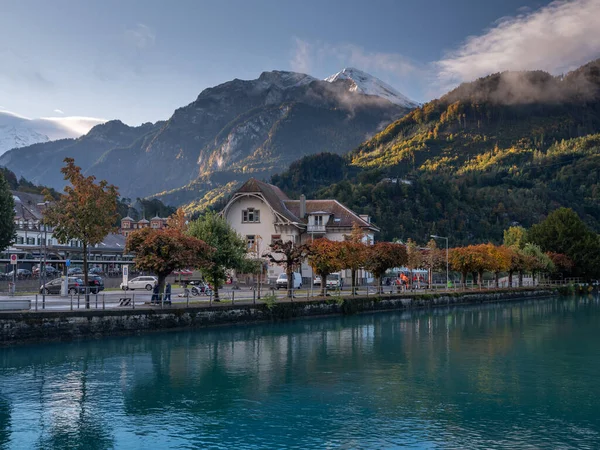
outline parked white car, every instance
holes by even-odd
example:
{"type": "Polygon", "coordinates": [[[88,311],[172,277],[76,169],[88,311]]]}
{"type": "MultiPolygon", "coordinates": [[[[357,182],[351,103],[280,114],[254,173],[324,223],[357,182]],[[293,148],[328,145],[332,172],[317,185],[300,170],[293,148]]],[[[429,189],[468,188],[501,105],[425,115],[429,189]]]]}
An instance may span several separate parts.
{"type": "Polygon", "coordinates": [[[153,290],[154,286],[158,284],[158,280],[157,277],[151,276],[141,276],[128,280],[127,284],[123,283],[122,282],[120,286],[122,290],[126,290],[145,289],[149,291],[153,290]]]}

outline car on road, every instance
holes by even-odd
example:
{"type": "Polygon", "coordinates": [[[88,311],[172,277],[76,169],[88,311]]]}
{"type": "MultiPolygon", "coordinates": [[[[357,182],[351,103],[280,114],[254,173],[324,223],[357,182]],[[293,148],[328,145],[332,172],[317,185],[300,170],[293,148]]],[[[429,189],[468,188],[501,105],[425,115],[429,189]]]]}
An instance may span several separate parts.
{"type": "Polygon", "coordinates": [[[145,289],[149,291],[153,290],[154,286],[158,284],[158,280],[157,277],[151,276],[142,276],[131,279],[126,283],[121,283],[120,287],[122,290],[126,290],[145,289]]]}
{"type": "Polygon", "coordinates": [[[88,273],[90,274],[99,275],[103,275],[103,271],[101,267],[94,267],[90,269],[89,269],[88,273]]]}
{"type": "MultiPolygon", "coordinates": [[[[25,269],[17,269],[16,274],[17,279],[26,279],[31,278],[32,274],[31,270],[25,269]]],[[[14,278],[15,274],[14,270],[8,273],[7,272],[7,277],[9,280],[14,278]]]]}
{"type": "MultiPolygon", "coordinates": [[[[45,273],[46,277],[56,277],[60,275],[60,271],[50,265],[46,265],[45,268],[45,273]]],[[[32,272],[34,276],[40,276],[40,268],[41,267],[38,266],[34,267],[32,272]]]]}
{"type": "MultiPolygon", "coordinates": [[[[63,282],[63,278],[57,278],[44,284],[40,287],[40,293],[45,294],[60,294],[63,282]]],[[[79,278],[75,277],[68,277],[68,294],[78,294],[76,293],[85,294],[85,288],[84,281],[79,278]]]]}
{"type": "Polygon", "coordinates": [[[321,286],[322,281],[320,276],[315,276],[313,281],[313,285],[316,286],[321,286]]]}
{"type": "Polygon", "coordinates": [[[89,290],[90,292],[95,294],[99,292],[104,290],[104,282],[103,278],[98,275],[92,274],[94,273],[89,273],[88,276],[88,282],[89,290]]]}
{"type": "Polygon", "coordinates": [[[81,275],[83,274],[83,270],[81,268],[77,267],[73,267],[68,269],[68,275],[70,276],[72,276],[77,275],[75,276],[81,275]]]}
{"type": "Polygon", "coordinates": [[[340,275],[340,274],[336,273],[335,274],[331,274],[327,276],[326,283],[326,287],[329,289],[341,289],[343,286],[343,280],[340,275]]]}
{"type": "MultiPolygon", "coordinates": [[[[282,288],[287,290],[288,284],[288,279],[286,273],[280,273],[276,281],[276,289],[278,290],[282,288]]],[[[292,289],[300,289],[302,286],[302,279],[300,273],[293,272],[292,274],[293,278],[292,289]]]]}

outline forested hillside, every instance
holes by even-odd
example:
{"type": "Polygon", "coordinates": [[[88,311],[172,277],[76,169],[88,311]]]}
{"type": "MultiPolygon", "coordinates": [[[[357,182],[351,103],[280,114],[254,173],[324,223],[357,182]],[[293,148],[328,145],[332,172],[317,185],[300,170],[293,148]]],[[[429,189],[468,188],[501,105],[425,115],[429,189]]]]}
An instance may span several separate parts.
{"type": "Polygon", "coordinates": [[[311,197],[333,197],[362,213],[368,213],[382,229],[382,239],[412,238],[424,243],[430,234],[450,235],[455,245],[492,240],[500,243],[504,228],[518,223],[527,226],[538,222],[559,206],[572,207],[597,232],[600,227],[600,134],[600,96],[600,61],[595,61],[563,77],[553,77],[543,72],[529,72],[496,74],[461,86],[439,99],[428,103],[399,120],[346,156],[322,155],[305,158],[291,165],[287,172],[273,177],[272,182],[293,195],[306,194],[311,197]]]}

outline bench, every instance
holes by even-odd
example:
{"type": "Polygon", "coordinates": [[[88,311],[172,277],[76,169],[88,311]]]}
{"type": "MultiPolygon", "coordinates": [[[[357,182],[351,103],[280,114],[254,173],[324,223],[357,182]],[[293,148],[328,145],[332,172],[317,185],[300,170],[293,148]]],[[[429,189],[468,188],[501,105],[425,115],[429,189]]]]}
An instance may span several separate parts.
{"type": "Polygon", "coordinates": [[[117,306],[131,306],[131,304],[132,298],[128,297],[124,297],[126,298],[120,298],[119,301],[119,305],[117,306]]]}

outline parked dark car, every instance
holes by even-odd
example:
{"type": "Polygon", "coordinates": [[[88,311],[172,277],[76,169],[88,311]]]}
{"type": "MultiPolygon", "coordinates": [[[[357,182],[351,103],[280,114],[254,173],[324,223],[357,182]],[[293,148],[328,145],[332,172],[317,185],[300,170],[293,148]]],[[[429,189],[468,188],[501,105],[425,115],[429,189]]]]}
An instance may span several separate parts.
{"type": "Polygon", "coordinates": [[[99,275],[103,275],[103,271],[101,267],[94,267],[90,269],[88,273],[90,274],[99,275]]]}
{"type": "MultiPolygon", "coordinates": [[[[26,269],[17,269],[16,275],[17,279],[28,279],[32,277],[32,273],[30,270],[26,269]]],[[[10,281],[14,276],[14,270],[7,274],[7,277],[10,281]]]]}
{"type": "Polygon", "coordinates": [[[88,276],[88,285],[90,288],[90,292],[94,294],[104,290],[104,282],[103,278],[98,275],[92,274],[94,273],[89,273],[88,276]]]}
{"type": "MultiPolygon", "coordinates": [[[[56,277],[60,275],[60,271],[52,266],[50,265],[46,265],[45,268],[45,276],[48,277],[56,277]]],[[[37,277],[40,276],[40,268],[41,267],[37,266],[33,268],[33,275],[37,277]]]]}
{"type": "MultiPolygon", "coordinates": [[[[63,278],[56,278],[40,287],[40,293],[51,294],[60,294],[63,281],[63,278]]],[[[70,294],[85,293],[85,289],[84,282],[80,278],[74,277],[68,277],[68,293],[70,294]]]]}
{"type": "Polygon", "coordinates": [[[77,267],[73,267],[68,269],[68,275],[71,276],[77,275],[81,275],[83,274],[83,270],[81,268],[77,267]]]}

